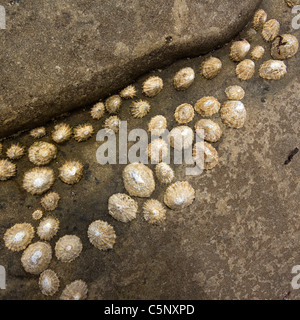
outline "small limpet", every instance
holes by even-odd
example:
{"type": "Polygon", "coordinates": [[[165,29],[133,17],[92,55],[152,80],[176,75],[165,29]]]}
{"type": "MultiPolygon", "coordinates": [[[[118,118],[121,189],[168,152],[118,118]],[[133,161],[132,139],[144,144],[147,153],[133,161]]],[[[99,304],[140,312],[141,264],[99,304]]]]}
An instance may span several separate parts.
{"type": "Polygon", "coordinates": [[[37,233],[41,240],[50,240],[57,234],[59,227],[59,220],[53,217],[47,217],[42,220],[41,221],[37,229],[37,233]]]}
{"type": "Polygon", "coordinates": [[[87,297],[88,290],[87,285],[84,281],[80,280],[77,280],[73,282],[66,286],[62,293],[60,297],[60,300],[85,300],[87,297]]]}
{"type": "Polygon", "coordinates": [[[265,52],[265,49],[261,46],[257,45],[259,46],[255,46],[251,52],[251,59],[256,60],[260,60],[263,56],[265,52]]]}
{"type": "Polygon", "coordinates": [[[37,167],[28,171],[24,174],[23,183],[23,188],[28,192],[34,195],[40,195],[49,190],[52,186],[55,180],[55,178],[53,170],[49,168],[45,168],[37,167]]]}
{"type": "Polygon", "coordinates": [[[121,97],[118,95],[114,95],[110,97],[105,101],[105,107],[108,113],[110,114],[114,114],[118,112],[121,106],[122,102],[122,101],[121,97]]]}
{"type": "Polygon", "coordinates": [[[255,64],[252,60],[248,59],[246,59],[242,61],[236,66],[236,74],[240,80],[248,80],[252,78],[254,74],[255,70],[255,64]]]}
{"type": "Polygon", "coordinates": [[[111,196],[110,197],[108,201],[108,210],[110,215],[117,220],[125,223],[130,221],[136,218],[136,214],[138,209],[138,205],[137,202],[128,195],[122,193],[118,193],[111,196]]]}
{"type": "Polygon", "coordinates": [[[168,145],[165,140],[161,139],[162,138],[158,138],[151,141],[148,146],[147,151],[149,158],[151,161],[151,163],[158,163],[164,160],[165,160],[169,153],[169,150],[168,145]]]}
{"type": "Polygon", "coordinates": [[[234,128],[240,128],[244,125],[246,118],[247,114],[244,105],[241,101],[229,100],[231,101],[227,101],[222,105],[220,115],[221,113],[221,118],[224,123],[228,126],[234,128]]]}
{"type": "Polygon", "coordinates": [[[32,136],[32,137],[37,139],[45,136],[46,135],[46,131],[45,127],[40,127],[38,128],[32,129],[30,132],[30,136],[32,136]]]}
{"type": "Polygon", "coordinates": [[[215,98],[211,96],[207,96],[202,98],[197,101],[194,107],[196,112],[202,116],[207,117],[209,117],[218,112],[220,108],[220,104],[218,100],[215,98]]]}
{"type": "Polygon", "coordinates": [[[56,158],[57,153],[57,149],[55,145],[51,143],[40,141],[42,142],[36,142],[31,146],[29,147],[28,152],[28,156],[30,161],[34,164],[40,166],[49,164],[52,160],[56,158]]]}
{"type": "Polygon", "coordinates": [[[222,131],[219,125],[213,121],[208,119],[200,119],[195,125],[195,130],[203,130],[204,132],[204,140],[205,140],[212,143],[215,142],[219,141],[222,135],[222,131]]]}
{"type": "Polygon", "coordinates": [[[52,211],[56,209],[58,205],[60,198],[59,194],[55,192],[51,192],[47,194],[41,199],[41,204],[44,209],[48,211],[52,211]]]}
{"type": "Polygon", "coordinates": [[[63,262],[70,262],[77,258],[80,254],[82,250],[82,243],[80,239],[80,238],[74,235],[66,235],[62,237],[56,242],[55,249],[55,254],[58,260],[62,261],[63,262]]]}
{"type": "Polygon", "coordinates": [[[166,163],[162,162],[158,164],[157,164],[155,168],[155,170],[156,176],[160,183],[168,184],[172,182],[174,179],[175,175],[173,169],[166,163]]]}
{"type": "Polygon", "coordinates": [[[260,9],[255,12],[253,20],[253,28],[258,31],[258,30],[262,29],[264,25],[267,20],[267,13],[262,9],[260,9]]]}
{"type": "Polygon", "coordinates": [[[162,203],[160,201],[153,199],[149,199],[144,203],[143,208],[144,218],[148,223],[153,224],[159,224],[163,222],[166,218],[166,210],[162,203]]]}
{"type": "Polygon", "coordinates": [[[39,209],[35,210],[32,214],[32,218],[35,220],[38,220],[42,218],[43,214],[43,211],[39,209]]]}
{"type": "Polygon", "coordinates": [[[126,166],[123,171],[123,176],[124,186],[127,191],[131,196],[146,197],[150,197],[153,192],[155,188],[155,183],[152,170],[148,167],[143,164],[139,163],[131,163],[126,166]]]}
{"type": "Polygon", "coordinates": [[[148,124],[148,131],[154,135],[161,135],[166,131],[167,125],[167,121],[165,117],[161,115],[157,115],[157,116],[152,117],[149,123],[148,124]]]}
{"type": "Polygon", "coordinates": [[[176,210],[183,209],[190,205],[191,205],[195,198],[195,191],[191,185],[186,181],[177,181],[168,187],[164,195],[164,203],[171,209],[176,210]]]}
{"type": "Polygon", "coordinates": [[[239,41],[234,41],[231,46],[229,55],[230,59],[236,62],[242,61],[246,56],[248,53],[250,49],[250,44],[246,39],[239,41]]]}
{"type": "Polygon", "coordinates": [[[284,34],[282,35],[278,35],[274,41],[273,41],[271,49],[271,56],[275,59],[282,60],[290,58],[294,56],[297,52],[299,47],[299,43],[297,39],[294,35],[288,34],[284,34]]]}
{"type": "Polygon", "coordinates": [[[72,129],[68,124],[64,123],[60,123],[60,124],[55,125],[52,134],[52,139],[57,143],[62,143],[70,139],[72,135],[72,129]]]}
{"type": "Polygon", "coordinates": [[[286,66],[284,62],[280,60],[267,60],[269,61],[265,61],[260,67],[259,72],[260,77],[270,80],[277,80],[282,78],[287,72],[286,66]]]}
{"type": "Polygon", "coordinates": [[[19,143],[9,146],[11,147],[7,149],[6,153],[7,157],[11,159],[11,160],[15,160],[19,159],[24,155],[25,151],[25,147],[24,146],[22,147],[19,143]]]}
{"type": "Polygon", "coordinates": [[[79,125],[75,128],[74,129],[74,139],[78,142],[86,141],[87,140],[93,135],[94,131],[94,129],[92,125],[88,124],[82,124],[84,125],[79,125]]]}
{"type": "Polygon", "coordinates": [[[234,86],[230,86],[225,89],[225,93],[228,99],[231,100],[242,100],[244,98],[245,92],[243,88],[237,85],[232,85],[234,86]]]}
{"type": "Polygon", "coordinates": [[[40,274],[39,281],[39,287],[42,293],[43,294],[47,296],[52,296],[58,291],[59,287],[59,279],[57,275],[53,270],[47,269],[40,274]]]}
{"type": "Polygon", "coordinates": [[[105,111],[105,106],[103,102],[98,102],[91,108],[90,113],[92,118],[96,120],[100,120],[104,115],[105,111]]]}
{"type": "Polygon", "coordinates": [[[262,36],[265,41],[270,42],[268,41],[272,41],[278,36],[280,29],[280,23],[275,19],[270,19],[263,25],[262,36]]]}
{"type": "Polygon", "coordinates": [[[143,83],[142,88],[144,94],[149,97],[153,97],[157,95],[163,88],[163,81],[160,77],[156,76],[151,76],[143,83]]]}
{"type": "Polygon", "coordinates": [[[195,74],[194,70],[190,67],[186,67],[178,71],[174,77],[174,86],[176,90],[186,90],[193,82],[195,78],[195,74]]]}
{"type": "Polygon", "coordinates": [[[34,236],[34,229],[31,224],[27,223],[19,223],[21,224],[16,224],[10,228],[6,230],[6,231],[3,238],[5,243],[5,246],[9,249],[13,251],[20,251],[25,249],[29,244],[32,240],[34,236]]]}
{"type": "Polygon", "coordinates": [[[192,144],[194,139],[194,135],[193,131],[190,127],[186,126],[177,126],[171,130],[169,135],[170,143],[171,147],[175,148],[176,150],[180,150],[189,148],[192,144]]]}
{"type": "Polygon", "coordinates": [[[52,257],[52,251],[51,247],[48,243],[42,242],[35,242],[37,243],[30,244],[25,250],[22,255],[21,260],[22,265],[25,271],[29,273],[37,275],[44,271],[49,265],[51,261],[52,257]]]}
{"type": "Polygon", "coordinates": [[[116,133],[119,131],[120,124],[121,120],[116,116],[111,116],[105,120],[104,127],[107,131],[107,132],[116,133]]]}
{"type": "Polygon", "coordinates": [[[17,168],[15,164],[8,160],[4,159],[5,160],[0,160],[0,181],[5,181],[16,175],[16,168],[17,168]]]}
{"type": "Polygon", "coordinates": [[[183,103],[177,107],[174,114],[176,121],[180,124],[187,124],[187,123],[192,121],[194,117],[194,110],[193,106],[187,103],[183,103]]]}
{"type": "Polygon", "coordinates": [[[128,86],[121,91],[120,94],[121,98],[126,99],[131,99],[135,97],[137,92],[135,86],[131,85],[128,86]]]}
{"type": "Polygon", "coordinates": [[[218,75],[222,68],[222,63],[220,59],[214,57],[210,57],[202,63],[201,68],[201,74],[207,79],[212,79],[218,75]]]}
{"type": "Polygon", "coordinates": [[[88,236],[89,240],[97,249],[105,251],[109,249],[112,249],[116,241],[116,235],[113,227],[106,222],[105,222],[101,220],[96,220],[89,225],[88,230],[88,236]]]}
{"type": "Polygon", "coordinates": [[[219,157],[218,158],[218,153],[217,151],[213,146],[206,142],[198,142],[194,145],[193,150],[193,157],[199,167],[203,169],[208,170],[212,169],[217,165],[219,157]]]}
{"type": "Polygon", "coordinates": [[[149,103],[147,101],[143,100],[138,100],[140,101],[133,102],[132,106],[131,107],[131,112],[133,117],[136,118],[141,118],[145,116],[149,113],[150,109],[151,108],[149,103]]]}
{"type": "Polygon", "coordinates": [[[59,177],[64,183],[69,184],[74,184],[78,182],[79,182],[83,175],[83,166],[81,162],[77,161],[66,161],[59,169],[59,177]]]}

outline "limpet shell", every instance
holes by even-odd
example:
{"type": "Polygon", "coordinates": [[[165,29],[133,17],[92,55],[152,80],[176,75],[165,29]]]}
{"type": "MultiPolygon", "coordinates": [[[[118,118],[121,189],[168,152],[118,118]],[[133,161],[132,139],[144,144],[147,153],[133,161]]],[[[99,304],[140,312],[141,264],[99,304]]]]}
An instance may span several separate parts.
{"type": "Polygon", "coordinates": [[[219,141],[222,135],[222,131],[219,125],[213,121],[208,119],[200,119],[195,125],[195,130],[197,133],[197,130],[204,130],[204,140],[208,141],[209,142],[215,142],[219,141]]]}
{"type": "Polygon", "coordinates": [[[174,116],[175,116],[176,121],[180,124],[187,124],[187,123],[192,121],[194,117],[194,110],[193,106],[187,103],[183,103],[176,108],[174,116]]]}
{"type": "Polygon", "coordinates": [[[251,59],[256,60],[256,61],[261,59],[263,56],[265,52],[265,49],[261,46],[257,45],[259,46],[255,46],[251,52],[251,59]]]}
{"type": "Polygon", "coordinates": [[[156,76],[151,76],[143,83],[142,88],[144,94],[149,97],[153,97],[157,95],[163,88],[163,81],[160,77],[156,76]]]}
{"type": "Polygon", "coordinates": [[[85,300],[87,297],[88,290],[87,285],[84,281],[80,280],[77,280],[73,282],[66,286],[62,293],[60,297],[60,300],[85,300]]]}
{"type": "Polygon", "coordinates": [[[167,163],[163,162],[160,163],[155,166],[155,170],[156,176],[160,183],[168,184],[172,182],[174,179],[175,175],[173,170],[167,163]]]}
{"type": "Polygon", "coordinates": [[[28,192],[34,195],[40,195],[49,190],[52,186],[55,180],[55,178],[53,170],[49,168],[40,167],[36,167],[28,171],[24,174],[23,183],[23,188],[28,192]]]}
{"type": "Polygon", "coordinates": [[[152,170],[148,167],[143,164],[139,163],[133,163],[127,165],[123,171],[123,176],[124,186],[127,191],[131,196],[146,197],[150,197],[153,192],[155,188],[155,183],[152,170]]]}
{"type": "Polygon", "coordinates": [[[272,41],[278,36],[280,29],[280,23],[275,19],[270,19],[264,24],[262,32],[262,36],[265,41],[270,42],[268,41],[272,41]]]}
{"type": "Polygon", "coordinates": [[[242,61],[245,58],[249,51],[251,46],[250,45],[250,44],[246,39],[239,41],[234,41],[231,46],[229,55],[230,59],[236,62],[242,61]]]}
{"type": "Polygon", "coordinates": [[[120,124],[121,120],[116,116],[111,116],[105,120],[104,127],[107,131],[107,132],[116,133],[119,131],[120,124]]]}
{"type": "Polygon", "coordinates": [[[25,147],[24,146],[22,147],[19,143],[9,146],[11,147],[7,149],[6,153],[7,157],[11,159],[11,160],[15,160],[19,159],[24,155],[25,151],[25,147]]]}
{"type": "Polygon", "coordinates": [[[144,218],[148,223],[153,224],[159,224],[163,222],[166,218],[166,210],[162,203],[160,201],[153,199],[149,199],[144,203],[143,208],[144,218]]]}
{"type": "Polygon", "coordinates": [[[94,129],[92,125],[88,124],[81,124],[83,125],[79,125],[75,128],[74,129],[74,139],[78,142],[86,141],[87,140],[93,135],[94,131],[94,129]]]}
{"type": "Polygon", "coordinates": [[[215,98],[211,96],[207,96],[202,98],[197,101],[194,107],[196,112],[202,116],[207,117],[209,117],[218,112],[220,108],[220,104],[218,100],[215,98]]]}
{"type": "Polygon", "coordinates": [[[286,66],[284,62],[280,60],[267,60],[269,61],[265,61],[260,67],[259,72],[260,77],[270,80],[277,80],[282,78],[287,72],[286,66]]]}
{"type": "Polygon", "coordinates": [[[206,142],[198,142],[194,145],[193,150],[193,157],[199,167],[203,169],[208,170],[212,169],[217,165],[219,157],[218,158],[218,153],[217,151],[213,146],[206,142]],[[202,158],[198,159],[200,158],[198,157],[204,157],[202,158]]]}
{"type": "Polygon", "coordinates": [[[78,237],[74,235],[66,235],[62,237],[56,242],[55,249],[55,254],[58,260],[59,260],[63,262],[70,262],[76,259],[80,254],[82,250],[82,243],[79,237],[78,237]]]}
{"type": "Polygon", "coordinates": [[[168,145],[164,139],[159,138],[151,141],[148,146],[147,151],[149,158],[150,159],[152,164],[154,163],[158,163],[166,159],[169,153],[169,150],[168,145]]]}
{"type": "Polygon", "coordinates": [[[214,57],[210,57],[202,63],[201,68],[201,74],[207,79],[212,79],[216,77],[218,75],[222,68],[222,63],[220,59],[214,57]]]}
{"type": "Polygon", "coordinates": [[[126,99],[131,99],[135,97],[137,92],[135,86],[131,85],[128,86],[121,91],[120,94],[121,98],[126,99]]]}
{"type": "Polygon", "coordinates": [[[4,159],[5,160],[0,160],[0,181],[5,181],[16,175],[16,168],[17,168],[15,164],[8,160],[4,159]]]}
{"type": "Polygon", "coordinates": [[[32,240],[34,236],[34,229],[31,224],[27,223],[19,223],[21,224],[16,224],[10,228],[6,230],[6,231],[3,238],[5,243],[5,246],[9,249],[13,251],[20,251],[25,249],[29,244],[32,240]]]}
{"type": "Polygon", "coordinates": [[[169,135],[170,143],[171,147],[172,147],[177,150],[180,150],[189,148],[192,144],[194,139],[194,135],[193,131],[190,127],[186,126],[177,126],[171,130],[169,135]]]}
{"type": "Polygon", "coordinates": [[[222,105],[220,115],[221,113],[221,118],[224,123],[228,126],[234,128],[240,128],[244,125],[246,118],[247,114],[244,105],[241,101],[229,100],[231,101],[227,101],[222,105]]]}
{"type": "Polygon", "coordinates": [[[64,183],[69,184],[74,184],[78,182],[79,182],[83,175],[83,166],[81,162],[77,161],[66,161],[59,169],[59,177],[64,183]]]}
{"type": "Polygon", "coordinates": [[[90,113],[92,118],[96,120],[99,120],[104,116],[105,112],[105,106],[103,102],[98,102],[91,108],[90,113]]]}
{"type": "Polygon", "coordinates": [[[230,86],[225,89],[225,93],[228,99],[231,100],[242,100],[244,98],[245,92],[243,88],[237,85],[232,85],[234,86],[230,86]]]}
{"type": "Polygon", "coordinates": [[[52,160],[56,158],[57,153],[57,149],[56,146],[51,143],[45,142],[35,142],[28,150],[28,156],[30,161],[34,164],[40,166],[49,164],[52,160]]]}
{"type": "Polygon", "coordinates": [[[59,220],[53,217],[47,217],[42,220],[41,221],[37,229],[37,233],[41,240],[50,240],[57,234],[59,227],[59,220]]]}
{"type": "Polygon", "coordinates": [[[60,124],[55,125],[54,129],[52,133],[52,140],[56,142],[57,143],[62,143],[70,139],[72,135],[72,129],[68,124],[64,123],[60,123],[60,124]]]}
{"type": "Polygon", "coordinates": [[[133,104],[131,107],[131,112],[133,117],[136,118],[142,118],[148,114],[150,110],[150,105],[147,101],[143,100],[140,100],[136,102],[133,102],[133,104]]]}
{"type": "Polygon", "coordinates": [[[248,59],[246,59],[242,61],[236,66],[236,74],[238,77],[240,79],[245,81],[250,79],[253,77],[255,70],[255,64],[252,60],[248,59]]]}
{"type": "Polygon", "coordinates": [[[294,56],[297,52],[299,47],[299,43],[297,39],[294,35],[288,34],[284,34],[282,35],[278,35],[275,39],[272,44],[271,51],[271,56],[275,59],[282,60],[290,58],[294,56]]]}
{"type": "Polygon", "coordinates": [[[262,9],[260,9],[255,12],[253,20],[253,28],[258,31],[258,30],[262,29],[267,20],[267,13],[262,9]]]}
{"type": "Polygon", "coordinates": [[[165,117],[161,115],[157,115],[157,116],[152,117],[149,123],[148,124],[148,131],[154,135],[161,135],[166,131],[167,125],[167,121],[165,117]]]}
{"type": "Polygon", "coordinates": [[[38,220],[42,218],[43,214],[43,211],[39,209],[35,210],[32,214],[32,218],[35,220],[38,220]]]}
{"type": "Polygon", "coordinates": [[[191,185],[186,181],[177,181],[168,187],[164,195],[164,202],[170,209],[177,210],[183,209],[190,205],[191,205],[195,198],[195,191],[191,185]]]}
{"type": "Polygon", "coordinates": [[[52,211],[56,209],[58,205],[60,198],[59,194],[55,192],[51,192],[47,194],[41,199],[41,204],[43,208],[47,211],[52,211]]]}
{"type": "Polygon", "coordinates": [[[96,220],[89,225],[88,230],[88,236],[89,240],[97,249],[105,251],[109,249],[112,249],[116,241],[116,235],[113,227],[106,222],[100,220],[96,220]]]}
{"type": "Polygon", "coordinates": [[[174,86],[176,90],[186,90],[193,82],[195,78],[195,74],[194,70],[190,67],[186,67],[178,71],[174,77],[174,86]]]}
{"type": "Polygon", "coordinates": [[[39,281],[39,287],[42,293],[43,294],[47,296],[52,296],[58,291],[59,287],[59,279],[57,275],[53,270],[47,269],[40,274],[39,281]]]}
{"type": "Polygon", "coordinates": [[[111,196],[110,197],[108,201],[108,210],[110,215],[117,220],[125,223],[130,221],[136,218],[136,214],[138,209],[138,205],[136,201],[130,197],[130,196],[123,193],[118,193],[111,196]]]}
{"type": "Polygon", "coordinates": [[[46,131],[45,127],[40,127],[38,128],[32,129],[30,132],[30,136],[32,136],[32,137],[37,139],[45,136],[46,135],[46,131]]]}
{"type": "Polygon", "coordinates": [[[29,273],[37,275],[44,271],[49,265],[51,261],[52,257],[52,251],[51,247],[48,243],[42,242],[35,242],[37,243],[30,244],[25,250],[22,255],[21,260],[24,270],[29,273]]]}
{"type": "Polygon", "coordinates": [[[110,97],[105,101],[105,106],[108,113],[113,114],[117,113],[121,107],[122,101],[121,97],[118,95],[114,95],[110,97]]]}

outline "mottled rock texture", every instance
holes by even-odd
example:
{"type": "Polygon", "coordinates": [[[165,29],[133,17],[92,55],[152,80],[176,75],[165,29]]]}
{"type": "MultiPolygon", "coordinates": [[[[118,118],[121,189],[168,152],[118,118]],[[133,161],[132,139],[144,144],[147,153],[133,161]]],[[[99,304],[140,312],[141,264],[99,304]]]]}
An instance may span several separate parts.
{"type": "Polygon", "coordinates": [[[80,0],[22,0],[6,1],[0,0],[0,4],[6,8],[6,30],[0,30],[1,38],[0,63],[1,67],[0,88],[0,137],[41,124],[60,114],[89,103],[93,103],[128,84],[144,73],[167,65],[179,58],[206,53],[229,40],[245,25],[261,0],[245,0],[238,3],[234,0],[168,0],[164,1],[154,0],[145,1],[141,0],[92,1],[80,0]]]}

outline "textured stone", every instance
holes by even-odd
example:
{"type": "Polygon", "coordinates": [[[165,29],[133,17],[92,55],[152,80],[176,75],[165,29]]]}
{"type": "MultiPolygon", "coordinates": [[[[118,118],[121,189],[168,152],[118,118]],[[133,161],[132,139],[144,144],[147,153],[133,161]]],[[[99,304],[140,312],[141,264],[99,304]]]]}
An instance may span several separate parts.
{"type": "Polygon", "coordinates": [[[238,3],[234,0],[173,0],[161,1],[155,0],[147,1],[139,0],[129,1],[119,0],[113,1],[57,0],[0,1],[6,10],[6,30],[1,30],[1,40],[0,63],[1,67],[0,88],[0,137],[38,125],[61,113],[92,103],[120,89],[144,73],[167,65],[181,57],[194,56],[205,53],[230,40],[246,24],[260,0],[245,0],[238,3]]]}

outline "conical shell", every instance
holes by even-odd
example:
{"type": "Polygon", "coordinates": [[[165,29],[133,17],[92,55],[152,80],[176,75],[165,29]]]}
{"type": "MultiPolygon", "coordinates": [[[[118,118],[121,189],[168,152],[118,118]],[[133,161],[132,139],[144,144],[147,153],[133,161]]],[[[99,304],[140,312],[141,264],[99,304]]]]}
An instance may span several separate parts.
{"type": "Polygon", "coordinates": [[[157,116],[152,117],[149,123],[148,124],[148,131],[154,135],[161,135],[166,131],[167,125],[167,121],[165,117],[161,115],[157,115],[157,116]]]}
{"type": "Polygon", "coordinates": [[[133,102],[133,104],[131,108],[131,112],[133,117],[136,118],[142,118],[148,114],[150,110],[150,105],[147,101],[141,100],[140,100],[136,102],[133,102]]]}
{"type": "Polygon", "coordinates": [[[54,130],[52,133],[52,139],[57,143],[62,143],[70,139],[72,135],[72,129],[68,124],[64,123],[59,123],[61,124],[55,125],[54,130]]]}
{"type": "Polygon", "coordinates": [[[49,168],[43,168],[37,167],[28,171],[24,174],[23,183],[23,188],[28,192],[34,195],[40,195],[44,193],[49,190],[52,186],[55,180],[55,178],[53,170],[49,168]]]}
{"type": "Polygon", "coordinates": [[[125,188],[131,196],[146,197],[150,197],[155,188],[155,183],[152,170],[143,164],[139,163],[133,163],[127,165],[123,171],[123,179],[125,188]]]}
{"type": "Polygon", "coordinates": [[[263,56],[265,52],[265,49],[261,46],[255,46],[251,52],[251,59],[256,60],[256,61],[261,59],[263,56]]]}
{"type": "Polygon", "coordinates": [[[214,57],[210,57],[202,63],[201,68],[201,74],[207,79],[212,79],[218,75],[222,68],[222,63],[220,59],[214,57]]]}
{"type": "Polygon", "coordinates": [[[49,269],[47,269],[40,274],[39,281],[39,286],[42,293],[43,294],[47,296],[52,296],[58,291],[59,287],[59,279],[56,273],[53,271],[49,269]]]}
{"type": "Polygon", "coordinates": [[[46,135],[46,131],[45,127],[41,127],[33,129],[30,132],[30,136],[31,136],[36,139],[43,137],[46,135]]]}
{"type": "Polygon", "coordinates": [[[195,78],[195,74],[194,70],[190,67],[186,67],[177,72],[175,76],[174,77],[174,86],[176,90],[186,90],[193,82],[195,78]]]}
{"type": "Polygon", "coordinates": [[[120,94],[121,98],[126,99],[131,99],[135,97],[137,92],[136,93],[136,88],[132,85],[130,85],[128,86],[121,91],[120,94]]]}
{"type": "Polygon", "coordinates": [[[270,80],[277,80],[282,78],[287,72],[286,66],[284,62],[279,60],[267,60],[269,61],[265,61],[261,66],[259,70],[259,74],[262,78],[270,80]]]}
{"type": "Polygon", "coordinates": [[[104,116],[105,112],[105,106],[103,102],[98,102],[91,108],[90,113],[92,118],[96,120],[99,120],[104,116]]]}
{"type": "Polygon", "coordinates": [[[144,94],[149,97],[153,97],[157,95],[163,88],[163,81],[160,77],[156,76],[151,76],[143,83],[142,88],[144,94]]]}
{"type": "Polygon", "coordinates": [[[11,159],[12,160],[17,160],[21,158],[24,155],[25,151],[25,147],[22,147],[19,143],[9,146],[11,147],[7,149],[6,153],[7,157],[11,159]]]}
{"type": "Polygon", "coordinates": [[[191,185],[186,181],[178,181],[168,187],[164,195],[164,202],[170,209],[177,210],[183,209],[190,205],[191,205],[195,198],[195,191],[191,185]]]}
{"type": "Polygon", "coordinates": [[[215,142],[219,141],[222,135],[222,131],[219,125],[213,121],[208,119],[200,119],[195,125],[195,130],[197,133],[197,130],[203,130],[204,134],[204,140],[205,140],[212,143],[215,142]]]}
{"type": "Polygon", "coordinates": [[[122,101],[121,97],[118,95],[114,95],[110,97],[105,101],[105,106],[108,113],[113,114],[117,113],[121,107],[122,101]]]}
{"type": "Polygon", "coordinates": [[[255,70],[255,64],[252,60],[248,59],[245,59],[236,66],[236,74],[238,77],[240,79],[245,81],[250,79],[253,77],[255,70]]]}
{"type": "Polygon", "coordinates": [[[193,131],[190,127],[186,126],[177,126],[171,130],[169,135],[170,143],[171,147],[172,147],[177,150],[187,149],[187,148],[191,147],[192,144],[194,139],[194,135],[193,131]]]}
{"type": "Polygon", "coordinates": [[[62,261],[63,262],[70,262],[77,258],[80,254],[82,250],[82,243],[79,237],[78,237],[74,235],[65,235],[58,240],[55,246],[55,254],[58,260],[62,261]]]}
{"type": "Polygon", "coordinates": [[[255,12],[253,20],[253,28],[258,31],[258,30],[262,29],[264,25],[267,20],[267,13],[262,9],[260,9],[255,12]]]}
{"type": "Polygon", "coordinates": [[[52,211],[56,209],[58,205],[60,198],[59,194],[55,192],[50,192],[41,199],[41,204],[43,208],[47,211],[52,211]]]}
{"type": "Polygon", "coordinates": [[[284,34],[276,37],[272,44],[271,50],[271,54],[274,59],[282,60],[290,58],[294,56],[297,52],[299,47],[299,43],[296,37],[290,34],[284,34]]]}
{"type": "Polygon", "coordinates": [[[193,106],[187,103],[183,103],[176,108],[174,116],[175,116],[176,121],[180,124],[186,124],[192,121],[194,117],[194,110],[193,106]]]}
{"type": "Polygon", "coordinates": [[[32,218],[35,220],[38,220],[42,218],[43,214],[43,211],[39,209],[35,210],[32,214],[32,218]]]}
{"type": "Polygon", "coordinates": [[[88,124],[82,124],[84,125],[79,125],[75,128],[74,129],[74,139],[78,142],[86,141],[87,140],[93,135],[94,131],[94,129],[92,125],[88,124]]]}
{"type": "Polygon", "coordinates": [[[116,116],[111,116],[105,120],[104,127],[107,131],[107,132],[116,133],[119,131],[120,124],[121,120],[116,116]]]}
{"type": "Polygon", "coordinates": [[[62,293],[60,297],[60,300],[85,300],[87,297],[88,290],[87,285],[84,281],[80,280],[77,280],[66,286],[62,293]]]}
{"type": "Polygon", "coordinates": [[[16,175],[16,165],[8,160],[4,159],[6,160],[0,160],[0,181],[4,181],[7,180],[16,175]]]}
{"type": "Polygon", "coordinates": [[[51,247],[48,243],[42,242],[35,242],[37,243],[30,244],[25,250],[22,255],[21,260],[24,270],[29,273],[34,274],[39,274],[45,270],[49,265],[52,258],[52,251],[51,247]]]}
{"type": "Polygon", "coordinates": [[[199,167],[203,169],[208,170],[212,169],[217,165],[218,161],[218,153],[216,149],[213,146],[206,142],[198,142],[194,145],[193,150],[193,157],[199,167]]]}
{"type": "Polygon", "coordinates": [[[16,224],[12,227],[6,230],[4,237],[5,246],[9,249],[13,251],[20,251],[25,249],[29,244],[32,240],[34,236],[34,229],[31,224],[27,223],[23,223],[19,224],[16,224]]]}
{"type": "Polygon", "coordinates": [[[248,41],[246,40],[240,40],[242,41],[237,41],[233,42],[230,49],[230,53],[229,55],[230,59],[237,62],[241,61],[245,58],[248,53],[250,49],[250,45],[248,41]]]}
{"type": "Polygon", "coordinates": [[[175,175],[173,169],[166,163],[162,162],[158,164],[157,164],[155,168],[155,170],[156,176],[160,183],[168,184],[172,182],[174,179],[175,175]]]}
{"type": "Polygon", "coordinates": [[[64,183],[69,184],[74,184],[78,182],[79,182],[83,175],[83,165],[78,161],[66,161],[59,169],[59,177],[64,183]]]}
{"type": "Polygon", "coordinates": [[[196,112],[202,116],[207,117],[209,117],[218,112],[220,108],[220,104],[218,100],[216,98],[209,96],[207,96],[202,98],[197,101],[194,107],[196,112]]]}
{"type": "Polygon", "coordinates": [[[221,118],[224,123],[228,126],[234,128],[240,128],[244,125],[246,118],[247,114],[244,105],[241,101],[237,101],[231,100],[230,101],[226,101],[222,106],[221,111],[221,118]]]}
{"type": "Polygon", "coordinates": [[[270,19],[264,24],[262,32],[262,36],[265,41],[270,42],[268,41],[272,41],[278,36],[280,29],[280,23],[275,19],[270,19]]]}
{"type": "Polygon", "coordinates": [[[56,158],[57,153],[57,149],[56,146],[50,143],[44,142],[36,142],[29,148],[28,152],[28,156],[30,161],[34,164],[40,166],[49,164],[52,160],[56,158]]]}
{"type": "Polygon", "coordinates": [[[108,201],[108,210],[110,215],[117,220],[125,223],[130,221],[136,218],[136,214],[138,209],[138,205],[136,201],[129,196],[125,194],[121,193],[118,193],[111,196],[108,201]]]}
{"type": "Polygon", "coordinates": [[[245,92],[242,87],[241,87],[237,85],[232,85],[234,86],[230,86],[225,89],[225,93],[228,99],[231,100],[242,100],[244,98],[245,92]]]}
{"type": "Polygon", "coordinates": [[[152,164],[161,162],[162,161],[166,159],[169,153],[169,149],[168,145],[164,139],[159,138],[151,141],[148,146],[147,151],[149,158],[150,159],[152,164]]]}
{"type": "Polygon", "coordinates": [[[149,199],[144,203],[143,208],[144,218],[148,223],[153,224],[159,224],[163,222],[166,218],[166,210],[162,203],[160,201],[153,199],[149,199]]]}
{"type": "Polygon", "coordinates": [[[96,220],[89,225],[88,230],[88,236],[89,240],[97,249],[105,251],[109,249],[112,249],[116,241],[116,235],[113,227],[106,222],[100,220],[96,220]]]}
{"type": "Polygon", "coordinates": [[[59,220],[53,217],[45,217],[40,223],[37,229],[37,233],[41,240],[50,240],[57,234],[59,227],[59,220]]]}

